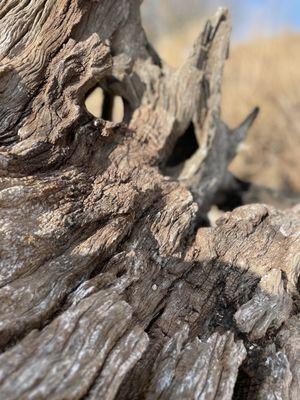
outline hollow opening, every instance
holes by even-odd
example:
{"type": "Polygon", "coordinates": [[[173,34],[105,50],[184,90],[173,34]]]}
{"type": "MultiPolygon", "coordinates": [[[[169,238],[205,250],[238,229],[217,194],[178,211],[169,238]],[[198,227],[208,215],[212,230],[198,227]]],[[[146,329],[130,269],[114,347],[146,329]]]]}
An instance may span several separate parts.
{"type": "Polygon", "coordinates": [[[191,123],[185,133],[180,137],[176,143],[172,152],[166,164],[167,167],[174,167],[182,163],[188,159],[198,150],[199,146],[196,137],[193,123],[191,123]]]}
{"type": "Polygon", "coordinates": [[[116,272],[116,278],[119,278],[123,276],[127,273],[127,269],[124,267],[122,268],[116,272]]]}
{"type": "Polygon", "coordinates": [[[248,396],[249,394],[249,390],[251,386],[251,379],[247,373],[240,367],[235,385],[233,394],[232,399],[235,400],[245,400],[249,398],[248,396]]]}
{"type": "Polygon", "coordinates": [[[71,130],[73,131],[70,131],[66,137],[66,144],[67,146],[71,146],[73,143],[75,139],[75,131],[71,130]]]}
{"type": "Polygon", "coordinates": [[[230,187],[227,189],[221,189],[217,192],[215,196],[215,200],[214,204],[222,211],[231,211],[238,207],[244,205],[244,201],[243,196],[249,189],[251,185],[250,183],[242,181],[236,178],[235,179],[236,183],[234,187],[230,187]]]}
{"type": "Polygon", "coordinates": [[[234,210],[234,209],[243,205],[243,203],[242,194],[236,191],[225,191],[227,192],[222,192],[218,193],[218,196],[216,196],[216,206],[221,210],[225,212],[234,210]]]}
{"type": "Polygon", "coordinates": [[[98,86],[88,93],[85,101],[85,105],[89,113],[91,113],[94,117],[99,118],[115,122],[115,123],[122,122],[124,118],[124,106],[123,99],[119,96],[115,96],[108,92],[103,90],[102,88],[98,86]]]}

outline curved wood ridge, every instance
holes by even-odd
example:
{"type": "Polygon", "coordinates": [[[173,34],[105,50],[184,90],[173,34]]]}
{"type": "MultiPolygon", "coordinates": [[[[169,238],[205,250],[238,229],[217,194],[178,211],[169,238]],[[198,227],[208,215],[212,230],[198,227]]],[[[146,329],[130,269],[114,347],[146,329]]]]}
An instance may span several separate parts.
{"type": "Polygon", "coordinates": [[[230,23],[227,11],[222,9],[205,26],[185,63],[175,72],[165,65],[148,42],[141,24],[139,0],[19,0],[2,0],[0,6],[0,208],[1,267],[0,275],[0,400],[71,399],[299,399],[299,330],[300,210],[298,206],[282,211],[260,203],[244,206],[224,214],[215,226],[201,226],[214,198],[228,177],[228,166],[257,114],[257,109],[236,129],[229,129],[220,117],[220,93],[223,66],[228,54],[230,23]],[[124,98],[125,121],[120,124],[93,117],[84,107],[85,95],[98,83],[106,92],[124,98]],[[178,139],[186,134],[189,126],[193,126],[198,148],[190,158],[171,167],[168,162],[178,139]]]}

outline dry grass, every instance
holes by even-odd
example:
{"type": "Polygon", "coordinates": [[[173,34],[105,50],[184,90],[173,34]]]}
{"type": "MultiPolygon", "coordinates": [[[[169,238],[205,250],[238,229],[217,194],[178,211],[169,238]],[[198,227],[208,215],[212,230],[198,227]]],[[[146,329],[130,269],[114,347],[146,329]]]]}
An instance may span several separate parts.
{"type": "MultiPolygon", "coordinates": [[[[291,189],[300,192],[300,50],[300,35],[289,34],[277,38],[267,39],[256,39],[251,42],[234,47],[226,66],[223,87],[223,102],[222,107],[224,120],[233,127],[239,124],[250,110],[257,105],[261,107],[261,113],[250,133],[247,141],[241,148],[238,156],[231,167],[234,173],[242,178],[271,187],[285,189],[291,189]]],[[[156,48],[166,61],[176,67],[182,62],[188,51],[187,44],[191,44],[202,26],[200,22],[194,22],[187,27],[169,34],[156,43],[156,48]]]]}
{"type": "Polygon", "coordinates": [[[232,165],[232,170],[242,177],[266,185],[278,188],[290,188],[300,192],[300,51],[300,35],[293,35],[289,34],[278,38],[257,40],[247,44],[241,45],[233,49],[225,70],[223,93],[223,111],[224,119],[232,126],[236,125],[253,106],[259,105],[261,109],[260,115],[239,155],[232,165]]]}

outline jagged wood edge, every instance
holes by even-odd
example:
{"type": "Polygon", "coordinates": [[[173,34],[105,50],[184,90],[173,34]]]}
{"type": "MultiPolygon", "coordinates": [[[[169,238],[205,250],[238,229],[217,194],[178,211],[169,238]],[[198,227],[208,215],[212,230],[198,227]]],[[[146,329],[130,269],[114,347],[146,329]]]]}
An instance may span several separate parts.
{"type": "MultiPolygon", "coordinates": [[[[213,21],[208,23],[187,63],[177,71],[170,71],[159,59],[147,42],[139,21],[139,1],[120,1],[117,7],[111,7],[111,0],[89,5],[85,2],[40,2],[30,8],[25,25],[22,18],[13,20],[14,14],[3,1],[0,11],[4,28],[16,31],[10,42],[2,44],[1,80],[4,85],[1,114],[2,120],[1,177],[2,243],[1,288],[1,342],[4,352],[1,357],[1,392],[8,398],[79,398],[131,398],[135,397],[162,398],[205,395],[215,398],[231,398],[239,366],[248,351],[244,369],[251,378],[251,368],[263,363],[265,353],[270,354],[272,367],[287,371],[276,391],[297,393],[297,381],[286,377],[296,376],[298,367],[292,351],[278,341],[283,357],[267,347],[266,332],[280,327],[295,311],[297,295],[296,285],[299,273],[299,216],[297,210],[281,213],[263,206],[246,207],[224,217],[217,228],[200,228],[194,241],[193,236],[197,213],[219,187],[215,167],[223,173],[235,151],[235,145],[228,138],[242,138],[253,117],[248,118],[236,135],[219,120],[218,105],[221,71],[228,47],[228,15],[221,10],[213,21]],[[194,174],[181,177],[182,183],[162,176],[156,166],[163,166],[175,142],[191,121],[196,125],[198,138],[207,144],[206,157],[197,160],[194,174]],[[130,121],[129,128],[93,118],[83,108],[84,94],[101,78],[113,93],[121,94],[126,101],[126,116],[130,121]],[[42,27],[40,44],[37,53],[28,46],[37,28],[29,24],[41,9],[42,27]],[[205,96],[212,108],[198,116],[208,76],[215,85],[205,96]],[[208,359],[212,376],[201,376],[196,371],[208,359]],[[220,138],[224,138],[221,158],[214,157],[220,138]],[[269,293],[257,286],[261,278],[269,283],[269,293]],[[184,386],[192,368],[195,372],[191,387],[184,386]],[[19,92],[13,94],[19,100],[14,104],[10,97],[17,81],[19,92]],[[249,328],[249,319],[258,321],[262,329],[249,328]],[[261,308],[252,310],[253,295],[259,299],[261,308]],[[113,62],[110,57],[105,39],[111,39],[113,62]],[[207,184],[208,173],[217,178],[212,186],[207,184]],[[198,61],[204,46],[204,63],[199,66],[198,61]],[[247,336],[243,344],[236,338],[243,333],[247,336]],[[49,48],[47,41],[53,35],[57,38],[49,48]],[[269,312],[273,310],[266,321],[260,317],[269,312]],[[176,354],[170,352],[175,342],[176,354]],[[53,23],[59,14],[60,24],[53,23]],[[258,348],[253,356],[252,345],[258,348]],[[192,188],[193,197],[185,187],[192,188]]],[[[246,386],[249,394],[253,386],[258,393],[275,388],[271,373],[266,373],[259,385],[254,385],[250,378],[246,386]]]]}

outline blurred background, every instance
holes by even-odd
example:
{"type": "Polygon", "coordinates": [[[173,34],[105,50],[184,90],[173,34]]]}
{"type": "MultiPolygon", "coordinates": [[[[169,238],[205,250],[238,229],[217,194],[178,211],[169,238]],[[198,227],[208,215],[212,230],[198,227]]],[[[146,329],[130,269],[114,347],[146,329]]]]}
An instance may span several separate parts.
{"type": "MultiPolygon", "coordinates": [[[[181,64],[199,33],[206,19],[213,15],[219,6],[229,7],[231,15],[233,27],[230,57],[226,64],[222,95],[223,99],[222,106],[223,119],[231,127],[237,126],[256,104],[260,107],[261,112],[246,141],[240,148],[239,153],[230,169],[242,179],[289,192],[300,192],[300,0],[171,0],[144,0],[142,7],[143,23],[149,38],[160,55],[169,65],[176,67],[181,64]]],[[[91,108],[94,103],[93,98],[90,102],[91,108]]]]}

